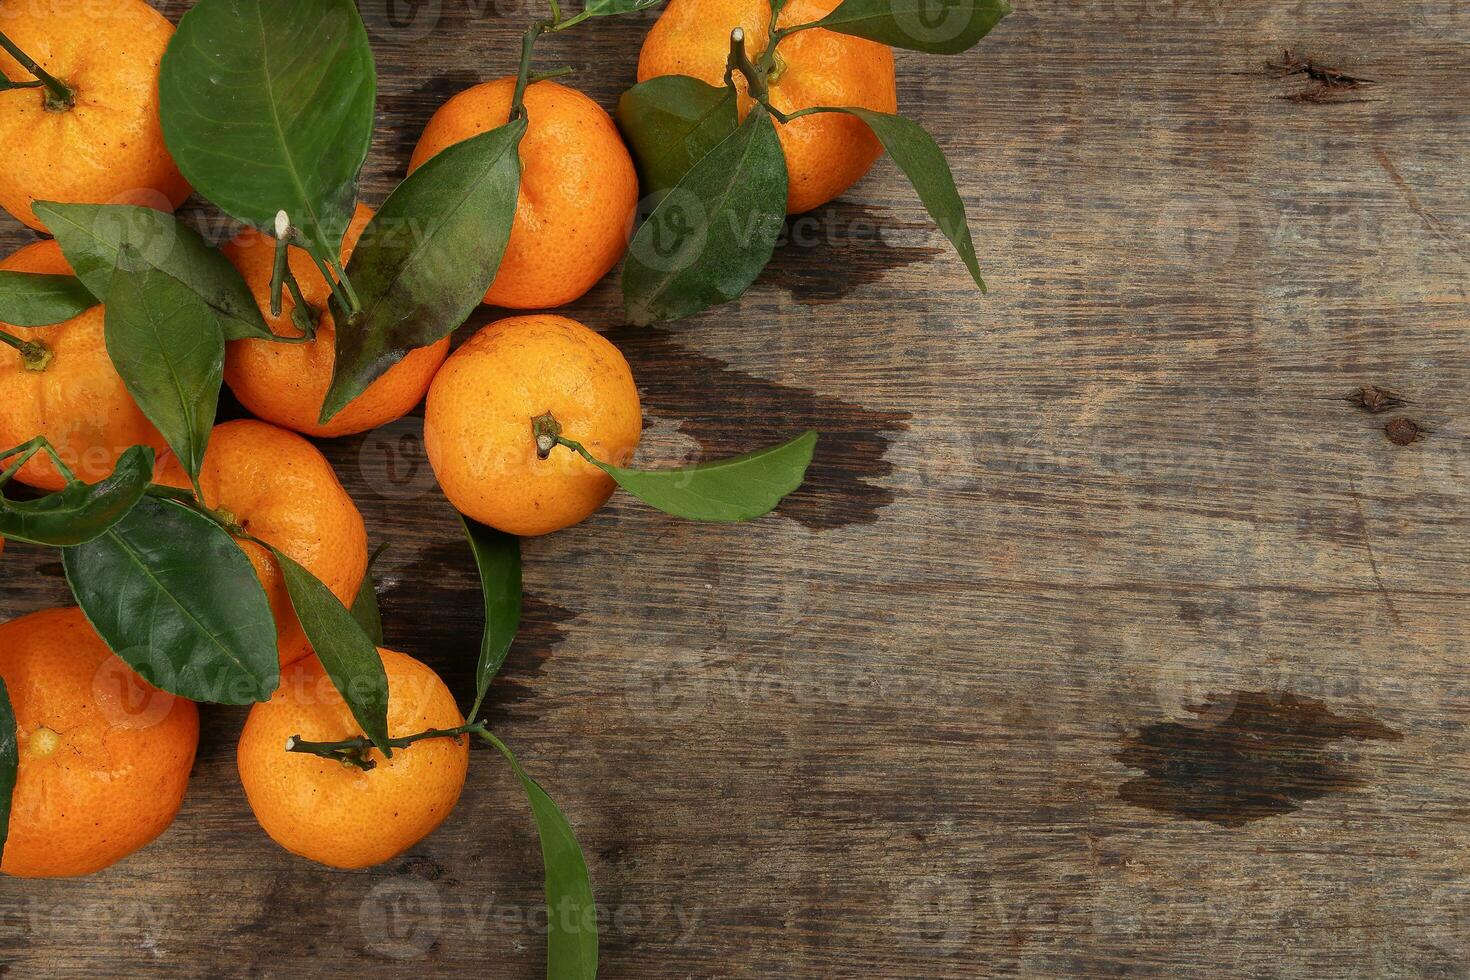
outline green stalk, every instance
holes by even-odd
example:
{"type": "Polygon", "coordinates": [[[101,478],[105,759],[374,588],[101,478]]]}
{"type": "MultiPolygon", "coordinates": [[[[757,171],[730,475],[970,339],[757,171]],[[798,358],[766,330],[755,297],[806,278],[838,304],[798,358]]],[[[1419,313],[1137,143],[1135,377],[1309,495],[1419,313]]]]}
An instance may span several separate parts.
{"type": "MultiPolygon", "coordinates": [[[[311,754],[369,771],[376,767],[376,762],[367,756],[374,746],[370,739],[360,736],[333,742],[311,742],[294,735],[286,741],[286,752],[311,754]]],[[[456,738],[469,734],[487,737],[488,733],[483,722],[473,722],[450,729],[431,729],[411,735],[389,739],[387,744],[392,749],[406,748],[418,741],[434,738],[456,738]]]]}
{"type": "Polygon", "coordinates": [[[76,95],[75,90],[43,69],[2,33],[0,33],[0,47],[6,51],[41,83],[48,90],[44,105],[48,111],[67,111],[75,106],[76,95]]]}

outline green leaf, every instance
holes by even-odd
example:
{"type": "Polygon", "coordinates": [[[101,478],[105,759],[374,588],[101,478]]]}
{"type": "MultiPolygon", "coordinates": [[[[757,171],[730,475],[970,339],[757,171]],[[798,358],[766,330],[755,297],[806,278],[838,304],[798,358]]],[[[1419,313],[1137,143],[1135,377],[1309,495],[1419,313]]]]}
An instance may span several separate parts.
{"type": "Polygon", "coordinates": [[[414,348],[427,346],[450,334],[480,304],[499,267],[516,209],[520,169],[517,148],[526,128],[525,119],[518,119],[449,147],[409,175],[380,207],[353,251],[346,273],[363,306],[359,320],[353,325],[337,310],[335,372],[320,417],[324,424],[414,348]]]}
{"type": "Polygon", "coordinates": [[[735,99],[729,87],[715,87],[695,78],[679,75],[652,77],[622,94],[617,107],[617,119],[636,161],[644,195],[674,188],[692,167],[737,128],[739,121],[735,99]]]}
{"type": "Polygon", "coordinates": [[[917,123],[905,117],[856,107],[844,107],[839,110],[858,117],[868,124],[895,162],[908,178],[930,215],[958,252],[982,292],[986,289],[979,267],[964,205],[958,193],[951,170],[942,152],[929,134],[917,123]]]}
{"type": "Polygon", "coordinates": [[[682,317],[739,297],[770,260],[786,214],[787,180],[784,157],[770,116],[758,107],[748,114],[743,124],[694,165],[674,189],[668,192],[633,237],[621,277],[626,309],[630,321],[639,325],[682,317]]]}
{"type": "Polygon", "coordinates": [[[361,584],[350,610],[354,620],[367,636],[378,646],[383,646],[383,628],[372,569],[373,565],[386,546],[384,542],[370,558],[361,584]]]}
{"type": "Polygon", "coordinates": [[[501,752],[522,784],[538,829],[545,872],[545,892],[548,910],[547,980],[594,980],[597,972],[598,942],[596,906],[584,857],[571,825],[544,789],[523,770],[507,746],[492,734],[482,733],[483,737],[501,752]]]}
{"type": "Polygon", "coordinates": [[[97,300],[75,276],[52,274],[42,274],[0,270],[0,322],[18,327],[31,327],[55,324],[74,318],[97,304],[97,300]]]}
{"type": "Polygon", "coordinates": [[[818,433],[809,431],[785,443],[732,458],[678,469],[646,471],[622,468],[598,461],[577,443],[564,442],[592,463],[608,473],[621,487],[659,510],[679,517],[706,522],[733,522],[754,519],[772,511],[782,499],[801,485],[817,444],[818,433]]]}
{"type": "Polygon", "coordinates": [[[522,577],[519,539],[462,517],[480,575],[485,609],[485,624],[477,670],[477,693],[473,715],[477,714],[491,683],[503,664],[518,630],[522,603],[522,577]]]}
{"type": "Polygon", "coordinates": [[[114,652],[154,686],[192,700],[230,704],[268,700],[279,681],[276,629],[267,597],[249,559],[229,534],[207,517],[181,505],[145,496],[118,524],[90,542],[63,551],[63,566],[74,596],[91,624],[114,652]]]}
{"type": "Polygon", "coordinates": [[[172,215],[145,207],[120,205],[61,204],[37,201],[32,208],[52,233],[78,277],[92,294],[105,303],[121,245],[132,244],[146,262],[197,294],[214,313],[227,340],[272,337],[259,308],[241,275],[222,253],[206,244],[198,233],[172,215]]]}
{"type": "Polygon", "coordinates": [[[119,248],[118,261],[108,292],[104,325],[105,343],[113,365],[140,409],[158,430],[192,479],[198,476],[215,416],[222,383],[225,341],[211,311],[195,293],[176,280],[146,263],[132,245],[125,243],[119,248]]]}
{"type": "Polygon", "coordinates": [[[150,447],[134,446],[123,453],[110,476],[93,485],[73,480],[61,490],[33,500],[13,501],[0,496],[0,537],[51,547],[73,547],[87,542],[104,533],[127,515],[142,497],[150,482],[154,465],[154,452],[150,447]]]}
{"type": "Polygon", "coordinates": [[[13,793],[16,784],[18,772],[18,725],[4,681],[0,678],[0,854],[2,854],[8,835],[8,828],[12,805],[13,793]]]}
{"type": "Polygon", "coordinates": [[[201,0],[183,16],[163,58],[159,78],[160,115],[167,148],[194,189],[229,214],[262,229],[272,228],[277,211],[284,209],[320,259],[335,261],[356,200],[358,175],[366,158],[372,134],[376,81],[372,51],[354,0],[201,0]]]}
{"type": "Polygon", "coordinates": [[[313,650],[365,734],[384,754],[391,754],[387,724],[388,688],[385,670],[374,643],[329,588],[299,564],[279,550],[272,548],[272,552],[280,565],[293,607],[313,650]]]}
{"type": "Polygon", "coordinates": [[[846,0],[818,22],[816,26],[902,48],[937,54],[955,54],[969,49],[992,30],[1012,9],[1009,0],[846,0]]]}

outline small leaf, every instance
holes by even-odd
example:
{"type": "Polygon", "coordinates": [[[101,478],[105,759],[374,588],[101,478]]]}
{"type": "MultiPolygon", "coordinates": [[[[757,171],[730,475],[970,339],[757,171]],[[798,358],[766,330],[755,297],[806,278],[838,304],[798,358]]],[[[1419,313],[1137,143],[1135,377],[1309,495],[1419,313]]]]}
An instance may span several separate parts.
{"type": "Polygon", "coordinates": [[[739,297],[770,260],[786,214],[787,180],[784,157],[770,116],[758,107],[748,114],[743,124],[693,166],[675,188],[669,191],[634,235],[621,278],[627,316],[638,325],[682,317],[739,297]]]}
{"type": "Polygon", "coordinates": [[[4,681],[0,678],[0,854],[2,854],[8,835],[8,829],[12,806],[13,795],[18,773],[18,725],[4,681]]]}
{"type": "Polygon", "coordinates": [[[476,709],[481,704],[491,683],[503,664],[518,630],[522,603],[522,580],[519,538],[479,524],[468,518],[462,518],[473,551],[481,581],[485,608],[485,624],[477,670],[477,686],[476,709]]]}
{"type": "Polygon", "coordinates": [[[119,248],[118,263],[108,291],[104,325],[105,343],[113,365],[140,409],[158,430],[192,479],[198,476],[215,417],[223,375],[225,341],[211,311],[195,293],[176,280],[144,262],[134,246],[125,243],[119,248]]]}
{"type": "Polygon", "coordinates": [[[280,566],[294,609],[313,650],[364,732],[382,752],[389,755],[387,722],[388,692],[386,673],[374,643],[330,589],[303,567],[278,549],[271,548],[272,552],[280,566]]]}
{"type": "Polygon", "coordinates": [[[802,484],[819,436],[813,430],[785,443],[732,458],[678,469],[646,471],[622,468],[597,461],[576,443],[571,446],[594,464],[609,474],[621,487],[659,510],[687,519],[712,522],[735,522],[757,518],[773,510],[781,500],[802,484]]]}
{"type": "Polygon", "coordinates": [[[123,452],[110,476],[95,484],[72,481],[60,491],[33,500],[13,501],[0,496],[0,537],[54,547],[73,547],[87,542],[104,533],[127,515],[143,496],[150,482],[154,465],[154,453],[150,447],[134,446],[123,452]]]}
{"type": "Polygon", "coordinates": [[[75,276],[4,271],[0,271],[0,322],[18,327],[31,327],[55,324],[70,320],[96,305],[98,301],[75,276]]]}
{"type": "Polygon", "coordinates": [[[222,253],[206,244],[198,233],[171,214],[141,206],[35,203],[32,208],[53,234],[77,276],[94,296],[105,302],[118,259],[119,247],[125,243],[134,246],[146,262],[197,294],[214,313],[227,340],[272,337],[252,294],[240,274],[222,253]]]}
{"type": "Polygon", "coordinates": [[[483,737],[498,749],[512,767],[526,794],[538,829],[545,873],[545,892],[548,910],[547,980],[595,980],[598,960],[597,912],[585,860],[572,827],[545,790],[523,770],[507,746],[492,734],[484,733],[483,737]]]}
{"type": "Polygon", "coordinates": [[[354,600],[350,610],[354,620],[368,637],[378,646],[383,646],[383,628],[372,568],[377,556],[386,548],[386,542],[371,556],[357,595],[354,600]]]}
{"type": "Polygon", "coordinates": [[[193,187],[225,212],[260,229],[270,229],[279,210],[285,210],[319,259],[335,261],[355,204],[358,178],[371,142],[376,85],[375,66],[365,28],[353,0],[201,0],[182,17],[164,55],[158,81],[161,123],[169,152],[193,187]]]}
{"type": "Polygon", "coordinates": [[[839,110],[854,115],[868,124],[895,162],[908,178],[930,215],[958,252],[982,292],[986,289],[979,267],[964,205],[959,195],[948,163],[935,142],[919,124],[906,117],[855,107],[845,107],[839,110]]]}
{"type": "Polygon", "coordinates": [[[322,408],[321,421],[325,423],[414,348],[427,346],[450,334],[480,304],[499,267],[516,209],[520,170],[517,147],[526,129],[525,119],[518,119],[449,147],[415,170],[396,188],[370,222],[354,250],[345,273],[361,300],[362,314],[353,324],[337,310],[336,357],[333,379],[322,408]]]}
{"type": "Polygon", "coordinates": [[[816,26],[902,48],[937,54],[955,54],[967,50],[990,32],[1012,9],[1009,0],[845,0],[828,15],[816,22],[816,26]]]}
{"type": "Polygon", "coordinates": [[[119,523],[92,541],[63,551],[63,566],[73,593],[89,621],[112,650],[155,687],[191,700],[243,705],[269,699],[279,681],[276,629],[265,592],[248,557],[229,534],[207,517],[180,505],[145,496],[119,523]]]}

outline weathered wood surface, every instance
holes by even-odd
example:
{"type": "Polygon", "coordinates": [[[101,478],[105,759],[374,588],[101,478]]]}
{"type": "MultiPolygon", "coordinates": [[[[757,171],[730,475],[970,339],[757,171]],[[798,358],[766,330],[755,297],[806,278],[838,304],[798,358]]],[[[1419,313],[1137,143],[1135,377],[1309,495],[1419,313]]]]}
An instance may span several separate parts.
{"type": "MultiPolygon", "coordinates": [[[[693,527],[619,498],[586,525],[527,546],[528,624],[493,698],[493,721],[574,819],[604,908],[604,976],[1461,976],[1470,973],[1470,735],[1466,285],[1470,243],[1470,13],[1453,0],[1018,0],[1019,11],[975,51],[952,61],[900,53],[901,98],[946,147],[972,214],[992,293],[982,300],[886,161],[841,202],[797,222],[771,270],[742,302],[663,331],[615,330],[645,390],[649,461],[746,448],[811,425],[827,432],[810,489],[752,527],[693,527]],[[1264,67],[1287,50],[1376,83],[1335,90],[1264,67]],[[1342,399],[1364,383],[1398,389],[1412,404],[1375,417],[1342,399]],[[1402,415],[1431,431],[1401,448],[1381,430],[1402,415]]],[[[107,873],[81,882],[0,882],[0,974],[59,975],[538,975],[542,964],[539,857],[519,793],[498,759],[479,751],[463,801],[445,828],[390,867],[340,874],[293,859],[258,832],[236,783],[232,749],[242,712],[209,709],[194,783],[179,819],[158,843],[107,873]]],[[[472,562],[407,422],[325,447],[388,553],[380,566],[389,644],[428,660],[467,698],[479,627],[472,562]]],[[[369,165],[368,200],[382,200],[435,105],[466,84],[512,71],[521,5],[429,0],[392,25],[372,0],[382,130],[369,165]]],[[[644,19],[588,25],[544,48],[606,107],[631,80],[644,19]]],[[[14,546],[0,569],[0,617],[66,601],[55,554],[14,546]]],[[[596,327],[618,326],[616,287],[604,282],[574,312],[596,327]]]]}

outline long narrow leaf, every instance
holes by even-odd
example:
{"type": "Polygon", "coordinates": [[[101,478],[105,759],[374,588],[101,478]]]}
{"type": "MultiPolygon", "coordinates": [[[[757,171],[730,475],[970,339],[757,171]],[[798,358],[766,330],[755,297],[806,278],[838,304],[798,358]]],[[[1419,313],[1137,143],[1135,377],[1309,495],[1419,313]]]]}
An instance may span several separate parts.
{"type": "Polygon", "coordinates": [[[596,906],[583,853],[569,822],[543,788],[523,770],[508,747],[492,734],[482,734],[505,757],[523,786],[538,829],[545,872],[545,892],[548,910],[547,980],[594,980],[597,972],[598,944],[596,906]]]}
{"type": "Polygon", "coordinates": [[[477,682],[476,710],[482,704],[488,688],[504,662],[518,630],[522,604],[522,578],[519,538],[463,518],[481,581],[485,608],[485,626],[476,674],[477,682]]]}

